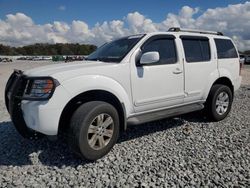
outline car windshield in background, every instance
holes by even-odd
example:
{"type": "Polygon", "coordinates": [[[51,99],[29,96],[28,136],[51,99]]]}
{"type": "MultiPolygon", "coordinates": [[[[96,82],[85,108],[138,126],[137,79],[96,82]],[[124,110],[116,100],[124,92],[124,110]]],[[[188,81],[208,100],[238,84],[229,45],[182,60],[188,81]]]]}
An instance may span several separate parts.
{"type": "Polygon", "coordinates": [[[111,42],[103,45],[104,46],[99,47],[96,51],[89,55],[87,59],[86,60],[100,61],[109,62],[120,62],[135,45],[141,40],[144,35],[135,35],[133,36],[125,37],[111,42]]]}

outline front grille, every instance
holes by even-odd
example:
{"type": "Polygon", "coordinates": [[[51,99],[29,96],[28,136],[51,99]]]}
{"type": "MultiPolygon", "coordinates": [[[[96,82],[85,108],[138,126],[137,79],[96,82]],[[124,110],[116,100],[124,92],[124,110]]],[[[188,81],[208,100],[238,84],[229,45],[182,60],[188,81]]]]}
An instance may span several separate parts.
{"type": "Polygon", "coordinates": [[[16,86],[17,88],[15,95],[15,97],[22,98],[24,94],[25,89],[27,84],[27,78],[26,80],[24,76],[23,76],[19,78],[18,82],[18,86],[16,86]]]}
{"type": "Polygon", "coordinates": [[[14,71],[14,72],[11,77],[10,80],[9,86],[7,87],[10,87],[6,90],[9,90],[10,93],[12,93],[13,97],[22,97],[27,83],[27,81],[21,71],[14,71]]]}
{"type": "Polygon", "coordinates": [[[27,83],[27,77],[23,75],[22,71],[14,71],[10,77],[7,83],[5,91],[5,98],[6,106],[10,115],[13,124],[17,130],[24,138],[35,139],[39,136],[37,133],[32,130],[28,128],[23,117],[23,115],[21,107],[21,103],[22,99],[27,83]]]}
{"type": "Polygon", "coordinates": [[[22,71],[15,70],[10,77],[6,85],[5,94],[5,100],[6,106],[9,112],[13,108],[13,104],[16,102],[20,102],[21,101],[16,101],[17,99],[21,99],[23,95],[26,83],[27,83],[26,79],[22,72],[22,71]]]}

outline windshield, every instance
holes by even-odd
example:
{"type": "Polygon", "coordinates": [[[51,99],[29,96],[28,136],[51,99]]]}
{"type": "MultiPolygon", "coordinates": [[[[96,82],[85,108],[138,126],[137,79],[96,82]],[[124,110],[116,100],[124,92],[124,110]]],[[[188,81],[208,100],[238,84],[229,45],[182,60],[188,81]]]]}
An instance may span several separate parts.
{"type": "Polygon", "coordinates": [[[91,54],[90,54],[86,60],[100,61],[109,62],[120,62],[127,54],[140,40],[144,35],[133,35],[135,36],[131,36],[123,38],[113,41],[109,43],[104,44],[91,54]]]}

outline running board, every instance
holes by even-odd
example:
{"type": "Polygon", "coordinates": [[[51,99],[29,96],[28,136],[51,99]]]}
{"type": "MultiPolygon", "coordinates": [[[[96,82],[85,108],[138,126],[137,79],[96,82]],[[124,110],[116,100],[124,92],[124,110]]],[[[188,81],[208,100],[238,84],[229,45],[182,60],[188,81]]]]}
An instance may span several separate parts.
{"type": "Polygon", "coordinates": [[[200,110],[204,108],[204,105],[199,103],[197,105],[197,103],[195,104],[187,105],[179,107],[176,107],[164,110],[153,112],[147,113],[132,117],[128,118],[127,123],[130,125],[135,125],[153,121],[158,120],[164,119],[166,118],[175,116],[192,112],[200,110]]]}

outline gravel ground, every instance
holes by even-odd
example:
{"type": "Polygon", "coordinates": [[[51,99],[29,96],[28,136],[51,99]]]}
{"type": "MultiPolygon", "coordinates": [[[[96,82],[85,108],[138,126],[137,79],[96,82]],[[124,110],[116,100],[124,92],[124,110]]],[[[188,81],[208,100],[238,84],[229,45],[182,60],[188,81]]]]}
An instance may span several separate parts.
{"type": "MultiPolygon", "coordinates": [[[[232,110],[228,118],[220,122],[215,123],[209,122],[203,118],[199,112],[133,127],[129,127],[128,131],[122,134],[118,143],[108,155],[94,163],[83,161],[75,157],[68,148],[66,144],[59,141],[51,141],[44,139],[37,141],[29,141],[24,139],[19,136],[13,127],[5,110],[2,97],[0,100],[0,187],[70,187],[75,186],[80,187],[104,187],[108,186],[125,187],[151,187],[155,186],[166,187],[231,187],[235,186],[240,187],[250,187],[250,79],[250,69],[247,65],[243,73],[244,77],[243,82],[244,84],[236,94],[232,110]]],[[[0,64],[0,83],[5,83],[7,79],[2,76],[11,70],[9,68],[4,68],[0,64]]],[[[30,67],[26,62],[22,64],[12,64],[18,67],[30,67]]]]}

